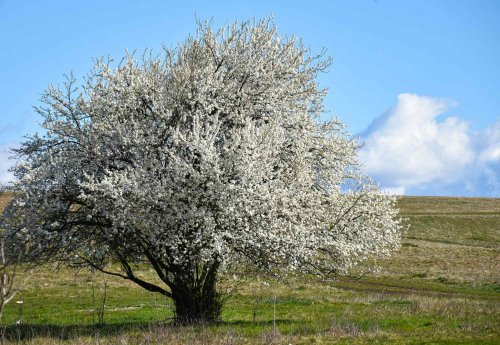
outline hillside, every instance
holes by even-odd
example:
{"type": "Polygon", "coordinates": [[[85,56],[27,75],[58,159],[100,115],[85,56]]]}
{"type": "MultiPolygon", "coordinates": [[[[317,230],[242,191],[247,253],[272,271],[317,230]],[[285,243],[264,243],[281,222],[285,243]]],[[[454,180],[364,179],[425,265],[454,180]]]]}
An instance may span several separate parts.
{"type": "Polygon", "coordinates": [[[12,198],[13,197],[13,193],[11,192],[0,192],[0,213],[1,213],[7,204],[12,198]]]}
{"type": "Polygon", "coordinates": [[[487,284],[500,284],[500,199],[476,198],[414,197],[403,197],[399,203],[401,213],[409,227],[403,237],[402,248],[389,259],[379,263],[382,267],[382,272],[394,277],[407,278],[416,275],[426,281],[433,280],[460,283],[476,286],[487,284]]]}
{"type": "MultiPolygon", "coordinates": [[[[176,328],[164,322],[173,315],[170,302],[122,280],[65,268],[56,271],[48,267],[37,270],[17,298],[24,300],[22,314],[23,324],[20,328],[13,324],[21,317],[19,305],[8,304],[4,317],[13,343],[20,335],[28,344],[63,343],[95,343],[95,339],[110,344],[162,343],[185,344],[269,344],[307,344],[311,343],[334,344],[396,343],[403,344],[500,344],[500,199],[425,197],[404,197],[398,204],[409,227],[403,238],[401,249],[389,258],[368,261],[354,270],[351,275],[332,282],[325,282],[312,277],[297,277],[284,282],[271,282],[268,288],[263,277],[238,277],[239,290],[229,300],[223,316],[223,322],[215,326],[176,328]],[[106,325],[97,325],[100,318],[106,325]],[[376,265],[379,271],[372,272],[376,265]]],[[[2,195],[0,199],[0,207],[12,196],[2,195]]],[[[145,266],[143,276],[152,276],[152,272],[145,266]]]]}

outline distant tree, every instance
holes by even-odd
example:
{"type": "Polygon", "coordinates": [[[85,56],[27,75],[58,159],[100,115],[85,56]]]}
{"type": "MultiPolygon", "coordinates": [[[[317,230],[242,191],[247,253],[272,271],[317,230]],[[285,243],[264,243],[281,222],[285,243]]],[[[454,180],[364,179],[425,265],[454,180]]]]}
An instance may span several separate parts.
{"type": "Polygon", "coordinates": [[[13,187],[18,193],[6,211],[11,236],[29,241],[31,259],[40,262],[53,261],[84,264],[103,272],[130,280],[148,290],[173,298],[178,322],[209,322],[219,319],[222,305],[221,295],[217,285],[221,271],[248,267],[276,274],[303,272],[328,276],[344,272],[355,263],[373,254],[386,254],[399,245],[400,227],[394,198],[383,194],[361,171],[356,155],[359,144],[347,134],[339,119],[322,122],[324,90],[319,88],[315,77],[331,63],[320,54],[313,57],[296,37],[279,36],[272,20],[265,20],[232,24],[215,31],[207,24],[200,24],[196,37],[190,37],[175,49],[165,49],[161,56],[144,56],[139,62],[129,55],[116,67],[104,60],[98,60],[83,86],[77,89],[75,79],[70,75],[63,90],[50,86],[41,99],[46,106],[35,108],[42,117],[46,134],[29,138],[16,152],[23,158],[14,170],[17,181],[13,187]],[[145,262],[153,268],[163,284],[148,281],[136,273],[138,262],[145,262]],[[108,264],[118,262],[122,270],[113,270],[108,264]]]}

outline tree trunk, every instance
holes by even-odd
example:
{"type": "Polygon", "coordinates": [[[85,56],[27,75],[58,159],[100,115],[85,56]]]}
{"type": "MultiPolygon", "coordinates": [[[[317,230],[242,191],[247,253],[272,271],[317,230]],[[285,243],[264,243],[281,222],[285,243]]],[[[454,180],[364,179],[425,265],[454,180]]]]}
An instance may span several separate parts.
{"type": "Polygon", "coordinates": [[[218,265],[214,264],[209,268],[204,270],[199,277],[195,272],[189,277],[176,277],[171,288],[172,296],[175,306],[175,314],[176,322],[180,324],[211,323],[219,321],[223,303],[222,296],[217,290],[216,284],[217,282],[217,271],[218,265]]]}

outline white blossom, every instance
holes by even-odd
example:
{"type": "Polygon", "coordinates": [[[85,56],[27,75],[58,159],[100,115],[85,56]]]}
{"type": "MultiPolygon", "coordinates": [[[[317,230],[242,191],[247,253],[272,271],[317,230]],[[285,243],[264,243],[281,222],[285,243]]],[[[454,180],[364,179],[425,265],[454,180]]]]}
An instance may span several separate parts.
{"type": "Polygon", "coordinates": [[[251,266],[267,272],[303,272],[329,275],[343,272],[363,258],[373,255],[385,255],[399,246],[401,228],[394,197],[381,193],[378,187],[363,175],[356,157],[359,144],[345,130],[337,117],[322,123],[324,90],[317,85],[316,77],[331,61],[312,54],[295,38],[280,37],[270,20],[252,23],[233,24],[214,32],[207,24],[175,49],[166,49],[161,56],[146,56],[139,61],[129,54],[117,67],[102,59],[97,61],[94,70],[80,89],[71,76],[64,89],[49,87],[42,99],[46,107],[36,108],[43,117],[47,135],[30,138],[19,151],[24,160],[14,171],[18,179],[16,200],[7,211],[12,232],[24,228],[34,251],[39,258],[84,262],[100,269],[110,260],[122,263],[124,277],[136,281],[131,262],[144,259],[151,263],[161,279],[172,289],[177,272],[197,274],[199,269],[251,266]]]}

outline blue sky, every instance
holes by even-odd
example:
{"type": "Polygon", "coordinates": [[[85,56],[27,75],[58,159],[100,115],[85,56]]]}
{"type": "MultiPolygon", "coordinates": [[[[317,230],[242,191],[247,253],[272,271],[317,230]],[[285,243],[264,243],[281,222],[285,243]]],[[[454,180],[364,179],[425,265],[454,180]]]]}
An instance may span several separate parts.
{"type": "Polygon", "coordinates": [[[31,1],[0,1],[0,183],[9,179],[6,149],[22,140],[22,135],[36,132],[38,118],[31,109],[49,83],[62,83],[64,73],[72,71],[78,76],[84,75],[92,66],[92,57],[109,56],[121,58],[126,50],[151,48],[160,51],[162,44],[173,46],[195,30],[195,17],[202,19],[213,18],[215,27],[232,21],[273,15],[281,34],[297,34],[314,52],[326,48],[334,62],[328,73],[319,77],[322,85],[328,87],[327,107],[347,124],[352,134],[360,134],[365,146],[360,156],[368,171],[384,188],[397,193],[424,195],[500,196],[500,39],[500,1],[424,1],[360,0],[354,1],[31,1]]]}

